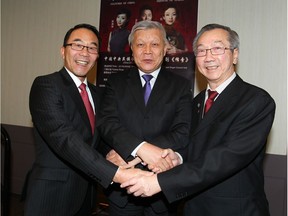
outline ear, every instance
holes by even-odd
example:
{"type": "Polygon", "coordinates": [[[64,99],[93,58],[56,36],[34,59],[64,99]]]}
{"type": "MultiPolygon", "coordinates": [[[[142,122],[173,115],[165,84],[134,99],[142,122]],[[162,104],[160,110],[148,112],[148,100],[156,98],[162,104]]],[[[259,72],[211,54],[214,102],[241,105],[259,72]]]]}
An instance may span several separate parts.
{"type": "Polygon", "coordinates": [[[65,47],[62,46],[60,50],[60,52],[62,59],[65,59],[65,47]]]}
{"type": "Polygon", "coordinates": [[[166,54],[168,49],[168,45],[169,44],[165,43],[164,52],[164,57],[166,54]]]}
{"type": "Polygon", "coordinates": [[[238,48],[235,48],[233,51],[233,63],[235,66],[238,62],[239,51],[238,48]]]}

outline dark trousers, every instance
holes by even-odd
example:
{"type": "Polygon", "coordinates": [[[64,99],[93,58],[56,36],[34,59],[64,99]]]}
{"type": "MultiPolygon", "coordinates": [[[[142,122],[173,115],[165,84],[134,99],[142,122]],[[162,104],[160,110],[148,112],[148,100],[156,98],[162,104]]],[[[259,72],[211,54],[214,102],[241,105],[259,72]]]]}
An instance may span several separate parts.
{"type": "Polygon", "coordinates": [[[164,211],[166,212],[156,213],[149,204],[147,207],[146,205],[138,205],[133,203],[129,203],[124,207],[120,207],[113,203],[114,202],[109,202],[109,216],[176,216],[177,214],[176,208],[171,211],[164,211]]]}
{"type": "Polygon", "coordinates": [[[93,202],[92,193],[92,187],[90,184],[88,187],[87,193],[85,197],[84,201],[81,207],[77,213],[76,212],[75,216],[88,216],[92,215],[92,211],[94,206],[92,202],[93,202]]]}

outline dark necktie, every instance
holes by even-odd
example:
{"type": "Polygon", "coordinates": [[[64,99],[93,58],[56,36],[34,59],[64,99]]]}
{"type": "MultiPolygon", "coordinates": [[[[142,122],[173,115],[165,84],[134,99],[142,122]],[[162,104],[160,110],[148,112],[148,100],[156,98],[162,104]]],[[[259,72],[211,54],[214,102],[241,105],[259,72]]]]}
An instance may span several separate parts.
{"type": "Polygon", "coordinates": [[[145,105],[146,105],[150,95],[151,91],[151,87],[150,80],[154,77],[151,75],[142,75],[142,76],[144,79],[146,83],[145,82],[144,89],[144,99],[145,105]]]}
{"type": "Polygon", "coordinates": [[[214,100],[218,94],[218,93],[219,92],[215,91],[208,90],[208,98],[205,104],[204,113],[205,115],[211,107],[214,101],[214,100]]]}
{"type": "Polygon", "coordinates": [[[92,135],[94,133],[95,123],[95,117],[93,109],[89,100],[88,94],[86,90],[86,84],[82,83],[79,87],[81,89],[81,93],[80,94],[84,103],[89,119],[92,131],[92,135]]]}

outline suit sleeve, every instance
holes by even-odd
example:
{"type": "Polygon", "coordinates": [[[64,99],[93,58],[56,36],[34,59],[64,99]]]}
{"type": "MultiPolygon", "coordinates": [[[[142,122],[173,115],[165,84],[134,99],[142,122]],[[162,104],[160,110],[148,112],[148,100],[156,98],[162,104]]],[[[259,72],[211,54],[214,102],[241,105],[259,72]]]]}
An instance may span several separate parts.
{"type": "MultiPolygon", "coordinates": [[[[239,173],[249,165],[254,166],[253,164],[258,156],[265,153],[265,147],[267,138],[273,122],[275,111],[275,104],[272,98],[268,95],[263,93],[255,97],[251,98],[244,104],[239,104],[228,113],[224,113],[223,118],[218,120],[215,125],[210,127],[205,134],[208,138],[206,139],[200,131],[200,136],[192,138],[192,145],[194,148],[202,148],[199,144],[211,146],[200,155],[196,155],[189,161],[164,173],[158,174],[158,180],[162,190],[169,202],[172,202],[186,197],[195,195],[224,181],[234,175],[239,173]],[[201,144],[200,139],[208,141],[201,144]],[[213,144],[213,137],[216,141],[213,144]]],[[[259,160],[262,162],[262,155],[259,160]]]]}
{"type": "Polygon", "coordinates": [[[62,160],[66,161],[75,168],[83,172],[88,176],[102,185],[102,186],[107,187],[111,182],[118,168],[105,160],[93,147],[92,143],[87,143],[87,130],[82,118],[83,118],[77,110],[78,105],[73,103],[70,95],[64,92],[63,88],[60,87],[62,83],[58,82],[57,79],[52,79],[45,77],[37,77],[34,82],[31,89],[29,101],[30,110],[34,126],[39,133],[55,154],[62,160]]]}

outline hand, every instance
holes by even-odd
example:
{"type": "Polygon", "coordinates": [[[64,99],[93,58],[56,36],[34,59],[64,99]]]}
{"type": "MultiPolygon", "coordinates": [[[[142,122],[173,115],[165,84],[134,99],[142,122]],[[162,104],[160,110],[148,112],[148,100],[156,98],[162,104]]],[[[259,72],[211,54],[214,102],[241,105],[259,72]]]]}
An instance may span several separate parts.
{"type": "Polygon", "coordinates": [[[106,154],[106,159],[114,164],[118,166],[123,166],[127,165],[126,161],[124,161],[122,157],[113,149],[112,150],[111,149],[107,155],[106,154]]]}
{"type": "Polygon", "coordinates": [[[175,46],[171,45],[169,45],[167,50],[167,54],[173,54],[177,53],[177,48],[175,46]]]}
{"type": "Polygon", "coordinates": [[[113,182],[120,183],[121,183],[125,182],[134,177],[141,176],[149,176],[153,175],[153,172],[145,171],[144,171],[140,169],[133,168],[129,169],[124,169],[120,167],[119,167],[113,179],[113,182]]]}
{"type": "MultiPolygon", "coordinates": [[[[180,165],[182,162],[182,158],[180,158],[180,156],[175,152],[171,149],[164,149],[162,153],[162,157],[164,158],[168,157],[172,160],[173,166],[174,167],[180,165]]],[[[153,173],[159,173],[163,171],[159,170],[159,167],[153,167],[151,164],[149,167],[151,171],[155,172],[153,173]]]]}
{"type": "Polygon", "coordinates": [[[179,154],[175,152],[171,149],[164,149],[163,152],[162,157],[164,158],[168,157],[172,160],[173,166],[174,167],[180,165],[182,162],[182,158],[180,158],[179,154]]]}
{"type": "Polygon", "coordinates": [[[148,197],[160,192],[161,190],[161,188],[158,182],[156,173],[153,175],[139,175],[125,182],[120,185],[121,188],[126,188],[128,194],[132,194],[135,196],[148,197]]]}
{"type": "Polygon", "coordinates": [[[141,159],[138,157],[137,157],[133,160],[127,163],[113,148],[106,156],[106,159],[111,162],[118,166],[122,166],[120,167],[126,169],[130,168],[134,168],[134,166],[141,162],[141,159]]]}
{"type": "MultiPolygon", "coordinates": [[[[143,162],[147,164],[149,169],[154,171],[155,172],[162,172],[170,169],[174,167],[172,160],[169,156],[163,157],[162,156],[164,150],[163,149],[146,142],[140,147],[141,148],[137,151],[137,155],[141,158],[143,162]]],[[[165,153],[168,155],[170,155],[168,153],[164,152],[165,153]]]]}

